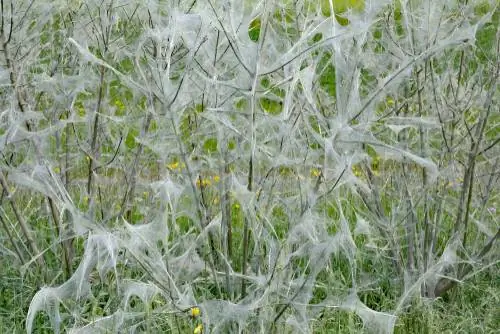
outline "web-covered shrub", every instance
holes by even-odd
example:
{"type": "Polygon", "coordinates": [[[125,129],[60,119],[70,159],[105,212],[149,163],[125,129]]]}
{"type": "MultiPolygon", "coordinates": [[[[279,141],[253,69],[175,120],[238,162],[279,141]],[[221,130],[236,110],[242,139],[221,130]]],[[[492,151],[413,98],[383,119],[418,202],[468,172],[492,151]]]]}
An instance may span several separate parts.
{"type": "MultiPolygon", "coordinates": [[[[62,285],[42,287],[33,298],[26,319],[27,332],[35,331],[37,313],[45,311],[55,332],[68,329],[75,333],[115,332],[198,331],[203,326],[205,332],[313,332],[325,317],[355,315],[355,324],[369,332],[393,333],[397,317],[416,297],[439,297],[457,281],[496,263],[490,252],[499,233],[492,208],[497,207],[498,163],[498,130],[498,56],[490,51],[499,41],[489,28],[496,19],[493,2],[463,4],[458,1],[363,1],[344,6],[338,1],[204,1],[103,1],[30,3],[22,1],[4,12],[23,23],[13,27],[9,43],[9,87],[4,89],[0,148],[4,157],[5,188],[9,183],[44,203],[39,214],[53,220],[54,241],[41,247],[60,247],[67,279],[62,285]],[[496,39],[484,44],[481,33],[496,39]],[[390,304],[379,303],[383,294],[390,304]]],[[[31,249],[31,257],[45,258],[38,248],[31,249]]],[[[9,200],[21,202],[14,192],[9,200]]]]}

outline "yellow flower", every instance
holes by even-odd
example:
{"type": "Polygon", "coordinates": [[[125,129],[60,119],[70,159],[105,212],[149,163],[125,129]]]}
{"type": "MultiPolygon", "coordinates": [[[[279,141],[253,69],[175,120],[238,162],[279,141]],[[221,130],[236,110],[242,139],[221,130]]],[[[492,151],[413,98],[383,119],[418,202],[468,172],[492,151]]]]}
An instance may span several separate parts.
{"type": "Polygon", "coordinates": [[[216,182],[216,183],[220,181],[220,177],[217,175],[216,174],[213,178],[214,182],[216,182]]]}
{"type": "Polygon", "coordinates": [[[170,169],[174,170],[178,168],[179,167],[179,163],[177,162],[172,162],[174,163],[167,164],[167,167],[170,169]]]}
{"type": "Polygon", "coordinates": [[[196,181],[196,186],[198,187],[202,186],[200,187],[206,187],[211,185],[211,181],[208,179],[201,179],[201,182],[199,177],[196,181]]]}
{"type": "Polygon", "coordinates": [[[387,97],[386,100],[388,106],[391,107],[395,105],[395,101],[390,97],[387,97]]]}
{"type": "Polygon", "coordinates": [[[200,316],[201,312],[199,308],[195,306],[190,309],[190,314],[192,318],[195,318],[200,316]]]}
{"type": "Polygon", "coordinates": [[[321,175],[321,171],[315,168],[311,169],[311,176],[313,177],[317,177],[321,175]]]}
{"type": "Polygon", "coordinates": [[[352,169],[353,174],[357,177],[360,177],[362,175],[362,171],[360,167],[358,166],[353,166],[352,169]]]}
{"type": "Polygon", "coordinates": [[[203,326],[202,324],[198,324],[195,329],[194,328],[193,334],[202,334],[203,330],[203,326]]]}
{"type": "Polygon", "coordinates": [[[120,100],[116,99],[114,102],[115,106],[121,111],[122,111],[126,108],[125,107],[124,103],[120,100]]]}

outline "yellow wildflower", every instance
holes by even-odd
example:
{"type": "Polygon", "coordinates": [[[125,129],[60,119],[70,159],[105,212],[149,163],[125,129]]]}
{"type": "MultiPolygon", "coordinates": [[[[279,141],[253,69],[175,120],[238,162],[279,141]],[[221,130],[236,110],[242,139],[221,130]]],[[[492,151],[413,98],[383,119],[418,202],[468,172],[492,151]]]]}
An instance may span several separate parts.
{"type": "Polygon", "coordinates": [[[176,161],[174,162],[173,162],[169,164],[167,164],[167,167],[170,169],[174,170],[178,168],[179,167],[179,163],[176,161]]]}
{"type": "Polygon", "coordinates": [[[353,166],[352,169],[354,175],[358,177],[360,177],[362,175],[362,171],[360,167],[358,166],[353,166]]]}
{"type": "Polygon", "coordinates": [[[386,100],[386,102],[389,107],[393,107],[395,105],[395,101],[390,97],[387,97],[386,100]]]}
{"type": "Polygon", "coordinates": [[[198,324],[195,329],[194,328],[193,334],[202,334],[203,332],[203,326],[202,324],[198,324]]]}
{"type": "Polygon", "coordinates": [[[321,171],[315,168],[311,169],[311,176],[313,177],[317,177],[321,175],[321,171]]]}
{"type": "Polygon", "coordinates": [[[201,313],[200,309],[198,309],[200,308],[195,306],[190,309],[190,316],[193,318],[199,317],[201,313]]]}
{"type": "Polygon", "coordinates": [[[196,186],[199,187],[206,187],[211,185],[211,181],[208,179],[202,179],[198,178],[196,181],[196,186]]]}

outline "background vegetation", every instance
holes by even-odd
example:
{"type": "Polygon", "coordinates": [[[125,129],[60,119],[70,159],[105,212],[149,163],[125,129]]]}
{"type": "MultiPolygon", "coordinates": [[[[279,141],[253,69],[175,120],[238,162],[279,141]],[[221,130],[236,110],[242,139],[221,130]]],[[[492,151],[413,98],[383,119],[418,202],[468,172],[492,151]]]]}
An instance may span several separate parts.
{"type": "Polygon", "coordinates": [[[202,333],[435,333],[492,333],[500,327],[499,223],[500,133],[499,83],[500,50],[498,1],[353,0],[289,1],[60,0],[56,1],[0,0],[1,87],[0,92],[0,331],[7,333],[97,332],[202,333]]]}

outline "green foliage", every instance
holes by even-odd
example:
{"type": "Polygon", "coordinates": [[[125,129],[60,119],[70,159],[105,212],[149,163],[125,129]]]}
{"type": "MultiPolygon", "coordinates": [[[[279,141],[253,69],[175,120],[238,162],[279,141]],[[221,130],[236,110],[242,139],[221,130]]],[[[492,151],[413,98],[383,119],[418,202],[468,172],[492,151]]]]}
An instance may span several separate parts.
{"type": "Polygon", "coordinates": [[[236,147],[236,143],[234,139],[232,139],[228,141],[227,148],[230,150],[234,150],[236,147]]]}
{"type": "Polygon", "coordinates": [[[322,40],[323,36],[323,34],[321,33],[317,33],[311,38],[311,42],[310,44],[318,43],[318,42],[322,40]]]}
{"type": "Polygon", "coordinates": [[[179,216],[181,217],[177,217],[175,221],[176,226],[179,228],[181,233],[187,233],[190,229],[194,227],[194,223],[192,219],[187,216],[179,216]]]}
{"type": "Polygon", "coordinates": [[[76,100],[74,107],[75,110],[78,115],[78,116],[83,117],[86,115],[86,110],[83,102],[84,102],[86,98],[84,93],[80,93],[76,100]]]}
{"type": "Polygon", "coordinates": [[[205,152],[205,153],[210,154],[217,152],[218,147],[218,143],[216,138],[209,138],[204,141],[203,148],[205,152]]]}
{"type": "MultiPolygon", "coordinates": [[[[419,57],[406,49],[406,36],[423,37],[406,29],[401,1],[397,0],[373,21],[364,39],[329,36],[333,19],[329,0],[297,2],[288,0],[261,7],[248,0],[241,6],[252,15],[250,25],[222,31],[215,22],[207,36],[187,29],[176,31],[175,40],[167,40],[176,14],[168,8],[146,11],[147,6],[102,8],[88,3],[80,12],[51,17],[40,29],[35,19],[26,19],[30,36],[21,35],[23,18],[16,27],[10,47],[20,83],[3,87],[4,107],[0,131],[2,149],[0,170],[5,174],[11,195],[1,197],[18,205],[43,252],[31,255],[24,236],[20,236],[17,218],[10,204],[2,206],[0,214],[9,227],[0,231],[0,333],[22,332],[30,299],[43,286],[65,283],[61,253],[65,233],[59,233],[47,204],[46,192],[56,200],[56,212],[66,227],[77,221],[82,230],[71,246],[75,256],[70,269],[76,270],[92,237],[109,237],[98,251],[100,265],[113,256],[112,269],[102,276],[99,267],[88,278],[92,281],[90,298],[82,300],[61,299],[63,331],[73,326],[83,326],[125,307],[132,313],[144,315],[134,329],[141,332],[193,333],[199,319],[178,308],[189,302],[228,301],[233,308],[223,316],[248,315],[245,325],[230,323],[212,324],[221,332],[254,331],[260,315],[285,310],[281,319],[267,328],[272,334],[298,331],[291,324],[296,320],[315,333],[353,333],[377,331],[366,326],[356,313],[337,305],[315,305],[354,292],[363,304],[377,312],[397,313],[396,332],[494,332],[499,326],[494,307],[499,304],[498,266],[483,267],[443,298],[432,301],[416,297],[406,307],[395,309],[411,281],[434,273],[407,270],[408,278],[396,270],[394,259],[405,261],[410,253],[408,238],[423,235],[427,216],[437,235],[429,258],[436,262],[450,244],[463,178],[449,182],[447,172],[456,167],[462,175],[472,136],[485,111],[469,84],[486,96],[497,60],[497,34],[500,15],[497,8],[490,21],[477,30],[475,44],[446,48],[443,52],[419,57]],[[365,108],[372,120],[347,123],[336,97],[351,94],[341,85],[361,67],[361,74],[352,88],[363,104],[402,61],[417,59],[400,84],[390,85],[365,108]],[[103,82],[99,81],[99,66],[67,42],[68,27],[79,20],[79,15],[85,16],[83,47],[120,73],[106,70],[103,82]],[[387,118],[418,118],[422,112],[436,117],[435,108],[446,116],[431,127],[409,126],[398,135],[388,129],[387,118]],[[165,225],[169,228],[166,236],[134,252],[123,228],[124,219],[140,232],[157,222],[148,238],[155,238],[165,225]],[[422,183],[424,167],[406,156],[384,158],[377,148],[414,153],[430,163],[440,164],[437,185],[422,183]],[[264,44],[262,64],[265,68],[290,49],[279,69],[259,77],[243,66],[255,61],[243,52],[264,44]],[[125,304],[118,287],[123,287],[128,279],[147,284],[159,284],[161,292],[146,301],[134,295],[125,304]],[[307,252],[316,246],[338,246],[319,271],[307,252]],[[38,82],[51,84],[68,75],[86,80],[77,88],[56,87],[39,92],[38,82]],[[92,123],[101,85],[104,89],[95,148],[90,152],[92,123]],[[312,68],[312,99],[302,100],[307,84],[297,73],[312,68]],[[275,40],[262,40],[262,16],[267,15],[275,40]],[[458,152],[441,151],[442,136],[453,136],[458,152]],[[14,122],[24,117],[36,119],[36,127],[31,133],[14,122]],[[343,242],[328,237],[352,237],[357,250],[351,257],[343,242]],[[271,117],[282,115],[285,97],[292,101],[293,117],[271,117]],[[30,107],[25,115],[19,114],[18,88],[30,107]],[[359,214],[374,231],[356,231],[359,214]],[[18,245],[29,262],[21,264],[12,250],[18,245]],[[248,82],[258,82],[256,96],[249,97],[248,82]],[[247,34],[251,42],[232,39],[234,33],[247,34]],[[224,116],[220,123],[209,120],[214,110],[224,116]],[[255,120],[248,116],[253,97],[256,103],[255,120]],[[89,154],[97,158],[95,170],[89,171],[89,154]],[[459,94],[449,94],[439,86],[447,83],[459,94]],[[254,302],[259,297],[259,305],[247,313],[241,310],[254,302]],[[347,172],[336,187],[331,189],[343,167],[347,172]],[[303,281],[311,285],[311,291],[296,289],[303,281]],[[124,207],[131,209],[123,218],[114,216],[124,207]],[[148,129],[142,130],[150,113],[154,114],[148,129]],[[93,189],[87,193],[86,183],[93,177],[93,189]],[[4,230],[13,232],[15,243],[11,243],[4,230]],[[426,73],[425,79],[417,83],[416,73],[426,73]],[[45,266],[38,267],[36,255],[45,260],[45,266]],[[60,64],[53,78],[49,72],[55,64],[60,64]],[[146,144],[138,150],[140,132],[146,144]],[[242,295],[242,282],[247,282],[247,295],[242,295]],[[160,51],[153,56],[152,39],[160,51]],[[403,186],[415,185],[407,196],[403,186]],[[117,143],[123,134],[124,140],[117,152],[117,143]],[[360,63],[351,68],[349,62],[354,59],[360,63]],[[367,177],[365,170],[371,170],[373,181],[367,177]],[[312,314],[306,321],[297,317],[312,314]],[[209,78],[216,73],[215,86],[209,78]],[[240,52],[241,59],[229,59],[240,52]],[[398,47],[397,55],[387,52],[398,47]],[[429,93],[438,89],[436,99],[429,93]],[[429,138],[422,146],[419,138],[429,138]],[[405,231],[411,225],[416,232],[405,231]]],[[[332,0],[335,20],[349,32],[348,14],[370,10],[364,0],[332,0]]],[[[482,208],[470,208],[469,239],[480,245],[490,236],[472,223],[485,224],[495,218],[493,211],[478,215],[482,208]]],[[[499,113],[491,112],[484,131],[485,148],[499,138],[499,113]]],[[[478,176],[491,167],[496,152],[494,147],[477,158],[478,176]]],[[[478,1],[473,7],[473,23],[493,11],[492,2],[478,1]]],[[[480,180],[475,181],[472,203],[487,201],[494,206],[498,193],[487,199],[480,180]]],[[[53,332],[46,312],[39,312],[35,319],[36,333],[53,332]]],[[[188,14],[175,23],[195,22],[198,16],[188,14]]],[[[360,106],[343,106],[350,113],[360,106]]],[[[444,18],[453,22],[455,12],[444,18]]]]}
{"type": "Polygon", "coordinates": [[[332,2],[336,20],[339,24],[344,26],[349,24],[349,20],[342,15],[350,10],[357,12],[363,11],[365,4],[365,0],[321,0],[321,10],[322,14],[326,17],[330,17],[332,14],[330,5],[330,1],[332,2]]]}
{"type": "Polygon", "coordinates": [[[395,31],[398,36],[401,37],[406,35],[406,30],[405,30],[403,18],[402,13],[401,4],[400,0],[395,0],[394,3],[393,13],[395,25],[395,31]]]}
{"type": "Polygon", "coordinates": [[[295,12],[294,8],[291,4],[287,4],[282,7],[274,11],[271,23],[270,22],[271,26],[282,34],[292,39],[297,39],[295,38],[301,37],[297,29],[297,25],[295,12]]]}
{"type": "Polygon", "coordinates": [[[272,211],[272,215],[273,221],[272,219],[273,226],[278,238],[281,239],[285,237],[288,232],[289,226],[289,219],[286,213],[286,209],[282,206],[277,205],[273,207],[272,211]]]}
{"type": "MultiPolygon", "coordinates": [[[[497,8],[493,14],[490,22],[488,22],[477,31],[476,36],[476,40],[475,44],[477,48],[475,53],[479,63],[494,62],[496,58],[496,44],[495,46],[496,35],[500,26],[500,10],[497,5],[497,8]]],[[[491,9],[488,1],[484,1],[479,4],[475,7],[475,12],[478,17],[488,15],[491,9]]]]}
{"type": "Polygon", "coordinates": [[[110,102],[115,108],[115,116],[124,116],[126,113],[131,111],[129,107],[133,100],[133,94],[130,88],[128,88],[122,84],[119,80],[112,80],[109,85],[109,96],[110,102]]]}
{"type": "Polygon", "coordinates": [[[131,73],[134,69],[134,64],[132,59],[128,58],[124,58],[121,62],[118,63],[117,69],[121,72],[127,74],[127,73],[131,73]]]}
{"type": "Polygon", "coordinates": [[[259,98],[260,105],[264,112],[268,113],[272,115],[279,115],[282,111],[283,107],[283,103],[281,100],[277,100],[266,98],[261,98],[260,100],[259,98]]]}
{"type": "Polygon", "coordinates": [[[125,141],[125,145],[130,149],[132,149],[136,147],[137,145],[136,139],[139,133],[137,129],[131,128],[129,128],[127,134],[125,141]]]}
{"type": "Polygon", "coordinates": [[[257,17],[250,22],[248,29],[248,33],[250,40],[254,42],[258,42],[260,36],[261,26],[261,21],[260,17],[257,17]]]}
{"type": "Polygon", "coordinates": [[[325,90],[330,96],[335,97],[336,95],[336,78],[335,69],[332,63],[332,54],[329,52],[325,52],[320,59],[319,63],[317,67],[317,73],[319,76],[319,81],[321,88],[325,90]]]}
{"type": "Polygon", "coordinates": [[[248,100],[244,98],[239,98],[241,99],[237,99],[235,103],[235,108],[238,110],[244,111],[248,106],[248,100]]]}
{"type": "Polygon", "coordinates": [[[202,104],[196,104],[194,109],[196,109],[194,110],[198,113],[204,112],[205,108],[206,107],[202,104]]]}

